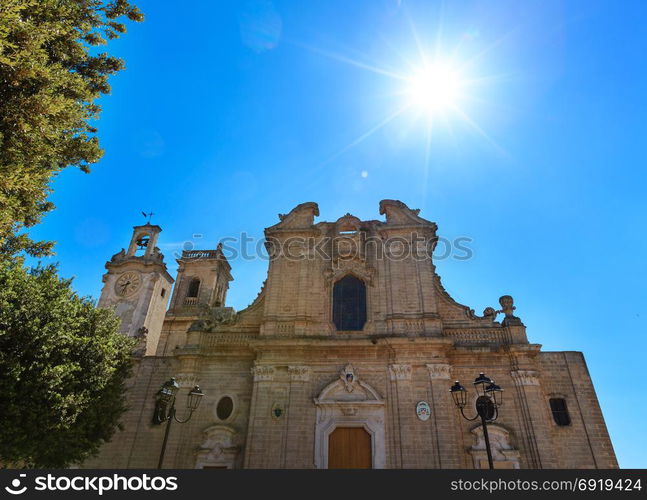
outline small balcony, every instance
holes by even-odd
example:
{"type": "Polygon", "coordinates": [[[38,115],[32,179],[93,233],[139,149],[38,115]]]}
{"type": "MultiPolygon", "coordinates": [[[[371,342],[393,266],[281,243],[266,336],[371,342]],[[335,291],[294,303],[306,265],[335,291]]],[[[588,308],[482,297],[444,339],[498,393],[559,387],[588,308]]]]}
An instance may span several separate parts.
{"type": "Polygon", "coordinates": [[[217,250],[184,250],[182,253],[182,259],[216,259],[220,257],[221,252],[217,250]]]}
{"type": "Polygon", "coordinates": [[[194,306],[198,305],[198,297],[185,297],[183,303],[183,305],[188,306],[194,306]]]}

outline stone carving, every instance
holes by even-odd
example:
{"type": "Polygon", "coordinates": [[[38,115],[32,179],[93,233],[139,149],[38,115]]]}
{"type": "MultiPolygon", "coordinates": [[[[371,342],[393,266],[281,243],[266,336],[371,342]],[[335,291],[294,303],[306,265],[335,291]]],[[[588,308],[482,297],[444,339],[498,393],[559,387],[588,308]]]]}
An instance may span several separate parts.
{"type": "Polygon", "coordinates": [[[304,382],[309,380],[310,374],[310,368],[306,366],[288,366],[288,373],[291,381],[297,381],[304,382]]]}
{"type": "Polygon", "coordinates": [[[493,322],[496,318],[497,312],[494,308],[490,307],[486,307],[483,312],[483,317],[487,318],[491,318],[493,322]]]}
{"type": "Polygon", "coordinates": [[[539,376],[539,372],[532,370],[511,370],[511,375],[517,385],[528,386],[540,386],[539,376]]]}
{"type": "Polygon", "coordinates": [[[430,419],[431,413],[431,409],[429,405],[426,401],[420,401],[416,404],[415,408],[418,419],[422,421],[426,421],[430,419]]]}
{"type": "Polygon", "coordinates": [[[237,322],[238,316],[235,310],[231,307],[208,307],[203,309],[201,318],[197,320],[191,325],[190,330],[211,331],[222,325],[231,325],[237,322]]]}
{"type": "Polygon", "coordinates": [[[344,416],[353,416],[357,415],[358,411],[358,407],[354,406],[340,406],[341,411],[344,416]]]}
{"type": "Polygon", "coordinates": [[[379,207],[379,211],[380,215],[386,215],[386,223],[394,225],[423,225],[428,226],[435,232],[437,228],[436,224],[419,217],[420,209],[411,209],[405,204],[398,200],[390,200],[386,199],[381,201],[379,207]]]}
{"type": "Polygon", "coordinates": [[[360,229],[361,224],[361,220],[355,216],[347,212],[345,215],[340,218],[336,222],[336,229],[341,232],[346,231],[356,231],[360,229]]]}
{"type": "Polygon", "coordinates": [[[513,317],[513,312],[516,308],[513,304],[513,300],[512,296],[508,295],[504,295],[499,298],[499,302],[502,308],[500,312],[504,313],[506,317],[513,317]]]}
{"type": "Polygon", "coordinates": [[[357,375],[352,365],[353,364],[348,364],[340,371],[340,378],[344,385],[346,391],[350,393],[354,390],[357,383],[357,375]]]}
{"type": "Polygon", "coordinates": [[[274,420],[278,420],[279,419],[285,415],[285,404],[281,402],[276,402],[272,405],[271,412],[271,416],[274,420]]]}
{"type": "MultiPolygon", "coordinates": [[[[493,459],[495,463],[495,468],[506,468],[517,469],[521,467],[519,463],[520,455],[519,451],[512,446],[509,431],[502,426],[497,424],[488,424],[488,431],[493,459]]],[[[469,451],[473,458],[475,468],[487,468],[487,454],[485,441],[481,424],[471,430],[474,437],[474,443],[469,451]]]]}
{"type": "Polygon", "coordinates": [[[424,321],[415,320],[411,320],[409,321],[405,321],[404,325],[404,329],[406,332],[415,333],[419,333],[424,332],[424,321]]]}
{"type": "Polygon", "coordinates": [[[133,352],[133,357],[142,357],[146,354],[147,344],[147,336],[149,331],[146,326],[142,326],[137,330],[137,334],[134,339],[137,339],[137,344],[133,352]]]}
{"type": "Polygon", "coordinates": [[[337,379],[328,384],[320,393],[314,404],[321,405],[332,405],[337,408],[340,403],[350,403],[354,406],[360,403],[377,402],[383,402],[382,398],[375,389],[359,378],[357,371],[353,368],[351,364],[347,364],[341,371],[337,379]]]}
{"type": "Polygon", "coordinates": [[[451,378],[450,373],[450,368],[451,368],[449,364],[441,363],[434,363],[432,364],[427,364],[426,366],[429,372],[430,379],[434,380],[435,379],[441,379],[448,380],[451,378]]]}
{"type": "Polygon", "coordinates": [[[192,388],[198,385],[199,379],[196,374],[188,374],[182,373],[175,377],[176,381],[181,388],[192,388]]]}
{"type": "Polygon", "coordinates": [[[267,365],[256,365],[251,368],[252,377],[255,382],[262,381],[273,381],[275,371],[274,367],[267,365]]]}
{"type": "Polygon", "coordinates": [[[290,335],[294,333],[294,329],[295,329],[294,323],[290,322],[278,322],[276,326],[276,330],[277,334],[282,335],[290,335]]]}
{"type": "Polygon", "coordinates": [[[196,468],[202,468],[206,466],[218,466],[232,468],[237,454],[241,448],[233,442],[237,434],[235,430],[228,426],[222,425],[213,425],[204,430],[204,440],[199,449],[196,456],[196,468]]]}
{"type": "Polygon", "coordinates": [[[504,295],[499,298],[499,302],[502,308],[499,312],[505,313],[505,317],[501,324],[504,326],[521,326],[522,324],[520,318],[516,317],[513,313],[516,308],[513,304],[513,300],[512,296],[508,295],[504,295]]]}
{"type": "Polygon", "coordinates": [[[306,202],[296,206],[287,214],[277,214],[281,222],[267,229],[304,229],[309,228],[313,225],[315,216],[319,216],[319,212],[318,205],[313,202],[306,202]]]}
{"type": "Polygon", "coordinates": [[[325,285],[328,286],[342,278],[347,274],[352,274],[363,281],[370,286],[374,286],[374,279],[378,271],[373,266],[367,265],[358,261],[350,260],[338,260],[334,265],[334,269],[326,269],[323,273],[325,285]]]}
{"type": "Polygon", "coordinates": [[[389,365],[389,369],[390,375],[391,380],[410,380],[412,373],[412,368],[410,364],[393,364],[389,365]]]}

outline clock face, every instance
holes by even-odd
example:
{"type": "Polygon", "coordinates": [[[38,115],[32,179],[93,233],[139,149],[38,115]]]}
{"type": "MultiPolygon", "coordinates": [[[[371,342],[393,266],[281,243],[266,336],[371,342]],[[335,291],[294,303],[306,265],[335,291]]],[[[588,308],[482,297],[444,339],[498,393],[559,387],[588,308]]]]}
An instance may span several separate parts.
{"type": "Polygon", "coordinates": [[[140,288],[141,284],[141,278],[139,273],[131,271],[132,272],[126,272],[120,275],[115,284],[115,291],[117,295],[124,296],[132,295],[134,293],[140,288]]]}

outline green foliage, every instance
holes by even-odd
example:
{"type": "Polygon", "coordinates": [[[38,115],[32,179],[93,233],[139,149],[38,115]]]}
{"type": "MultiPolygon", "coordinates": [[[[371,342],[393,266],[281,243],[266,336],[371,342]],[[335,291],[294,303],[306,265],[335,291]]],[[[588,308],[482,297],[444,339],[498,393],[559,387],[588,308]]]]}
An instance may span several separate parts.
{"type": "Polygon", "coordinates": [[[119,321],[112,311],[95,307],[89,298],[80,298],[71,288],[71,280],[59,279],[54,265],[26,270],[19,260],[0,258],[0,463],[38,467],[58,468],[79,462],[97,452],[101,444],[111,437],[125,408],[125,381],[130,375],[133,340],[118,333],[119,321]]]}
{"type": "Polygon", "coordinates": [[[109,93],[108,77],[124,68],[122,60],[91,49],[119,36],[127,30],[122,20],[142,21],[144,15],[126,0],[0,0],[0,254],[13,255],[21,251],[37,256],[50,253],[52,243],[34,242],[24,234],[24,229],[34,225],[54,206],[47,200],[52,179],[65,167],[75,166],[87,173],[90,164],[97,162],[102,156],[95,129],[90,122],[98,117],[101,108],[94,102],[102,94],[109,93]]]}

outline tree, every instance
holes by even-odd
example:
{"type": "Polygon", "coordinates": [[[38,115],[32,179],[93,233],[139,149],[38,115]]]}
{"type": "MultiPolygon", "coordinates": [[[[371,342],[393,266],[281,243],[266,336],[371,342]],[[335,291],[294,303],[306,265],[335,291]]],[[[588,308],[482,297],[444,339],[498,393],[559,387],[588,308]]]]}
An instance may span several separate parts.
{"type": "Polygon", "coordinates": [[[13,255],[21,251],[37,256],[51,254],[52,242],[34,242],[23,231],[38,223],[43,214],[53,209],[53,204],[46,199],[51,191],[50,182],[64,167],[75,166],[88,173],[90,164],[97,162],[103,154],[91,122],[98,117],[101,108],[94,102],[98,97],[109,92],[108,77],[124,68],[122,61],[105,53],[97,53],[93,48],[119,36],[127,30],[121,19],[140,21],[144,18],[137,8],[126,0],[0,0],[0,254],[13,255]]]}
{"type": "Polygon", "coordinates": [[[0,463],[33,467],[58,468],[80,462],[97,452],[101,444],[110,439],[125,408],[125,381],[130,375],[134,340],[118,333],[119,321],[113,311],[96,308],[90,299],[79,297],[71,288],[71,280],[60,279],[54,266],[25,269],[19,259],[0,258],[0,463]]]}

